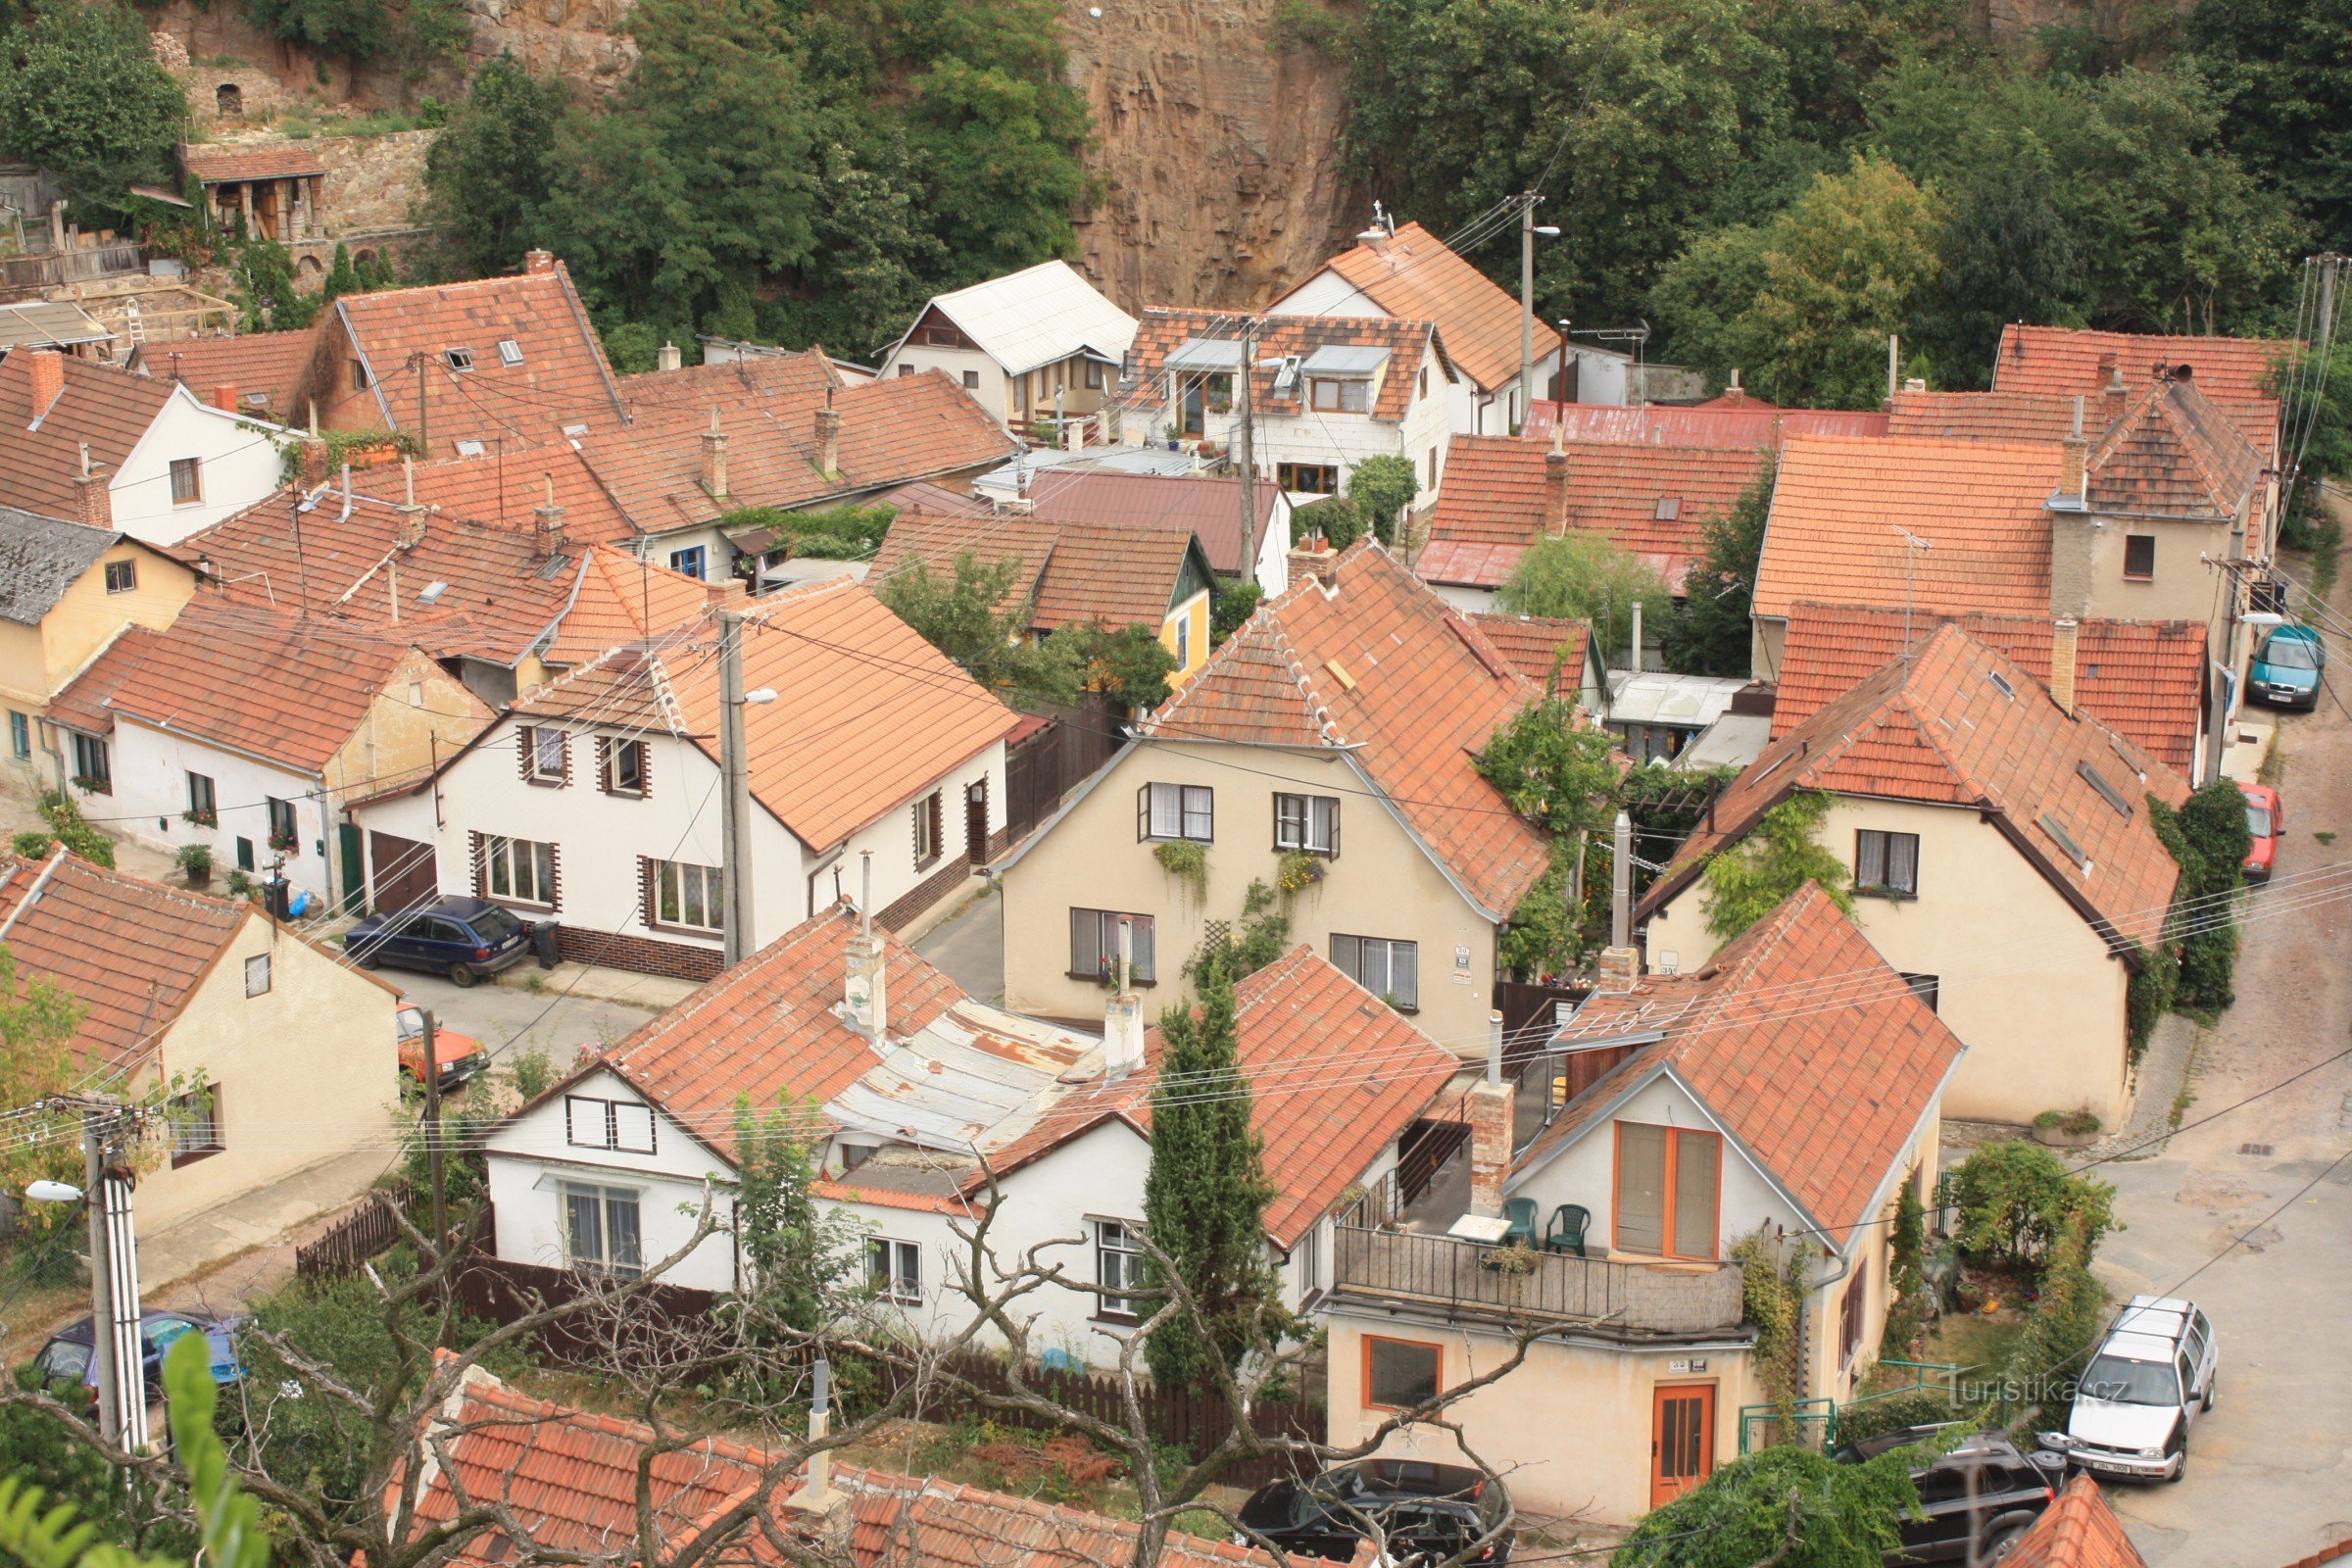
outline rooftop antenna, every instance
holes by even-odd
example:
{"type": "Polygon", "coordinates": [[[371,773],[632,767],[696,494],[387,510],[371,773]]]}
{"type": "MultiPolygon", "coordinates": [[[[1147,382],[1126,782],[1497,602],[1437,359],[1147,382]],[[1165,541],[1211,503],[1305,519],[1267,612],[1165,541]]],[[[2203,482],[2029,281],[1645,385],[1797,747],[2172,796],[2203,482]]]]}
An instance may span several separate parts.
{"type": "Polygon", "coordinates": [[[1932,542],[1901,526],[1890,524],[1890,528],[1904,539],[1906,547],[1906,581],[1901,661],[1907,668],[1912,655],[1913,579],[1914,564],[1919,553],[1933,550],[1932,542]]]}

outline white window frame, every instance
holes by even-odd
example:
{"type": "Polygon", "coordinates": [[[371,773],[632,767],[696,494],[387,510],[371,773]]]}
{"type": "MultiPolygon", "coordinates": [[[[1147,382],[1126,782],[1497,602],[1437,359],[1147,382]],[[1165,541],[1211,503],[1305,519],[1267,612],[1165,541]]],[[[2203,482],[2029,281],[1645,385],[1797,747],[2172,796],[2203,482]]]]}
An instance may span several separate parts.
{"type": "Polygon", "coordinates": [[[523,840],[497,835],[485,835],[483,843],[485,896],[498,900],[554,908],[554,846],[549,842],[523,840]],[[527,869],[534,881],[529,891],[523,891],[523,880],[515,874],[518,869],[527,869]],[[526,860],[517,852],[530,851],[526,860]],[[499,886],[503,877],[507,886],[499,886]]]}
{"type": "Polygon", "coordinates": [[[642,1273],[644,1254],[643,1207],[639,1189],[567,1181],[560,1183],[560,1228],[566,1266],[575,1270],[600,1272],[622,1278],[634,1278],[642,1273]],[[587,1203],[597,1222],[592,1250],[581,1248],[575,1203],[587,1203]],[[616,1209],[624,1208],[630,1213],[627,1257],[616,1256],[620,1228],[613,1223],[616,1209]]]}
{"type": "Polygon", "coordinates": [[[1155,922],[1150,914],[1074,906],[1071,910],[1071,973],[1074,978],[1101,981],[1116,966],[1118,952],[1118,921],[1123,918],[1132,921],[1133,984],[1148,985],[1155,983],[1155,922]],[[1078,952],[1077,935],[1082,923],[1092,920],[1097,961],[1096,972],[1088,973],[1077,968],[1078,952]]]}
{"type": "Polygon", "coordinates": [[[608,750],[608,773],[605,783],[607,793],[641,798],[645,793],[647,742],[640,737],[613,738],[608,750]],[[625,756],[635,759],[635,777],[633,782],[624,782],[622,778],[622,760],[625,756]]]}
{"type": "Polygon", "coordinates": [[[1152,842],[1185,841],[1214,843],[1214,793],[1212,787],[1152,782],[1145,784],[1140,824],[1142,839],[1152,842]]]}
{"type": "Polygon", "coordinates": [[[265,953],[250,956],[245,960],[244,971],[245,996],[250,999],[269,994],[272,988],[271,955],[265,953]]]}
{"type": "Polygon", "coordinates": [[[916,1242],[875,1235],[868,1238],[866,1249],[866,1279],[877,1298],[905,1305],[920,1304],[922,1300],[921,1250],[916,1242]]]}
{"type": "Polygon", "coordinates": [[[104,588],[108,595],[135,592],[138,585],[135,559],[104,562],[104,588]],[[118,585],[118,573],[121,579],[118,585]]]}
{"type": "Polygon", "coordinates": [[[1107,1293],[1098,1298],[1097,1315],[1126,1321],[1133,1321],[1139,1316],[1133,1296],[1106,1294],[1112,1290],[1135,1291],[1142,1287],[1145,1255],[1139,1241],[1143,1227],[1136,1221],[1097,1219],[1092,1222],[1095,1230],[1096,1283],[1107,1293]]]}
{"type": "Polygon", "coordinates": [[[567,1146],[626,1153],[653,1154],[658,1152],[658,1120],[652,1107],[642,1102],[613,1100],[609,1098],[565,1095],[564,1106],[567,1146]]]}
{"type": "Polygon", "coordinates": [[[1419,1003],[1418,974],[1418,943],[1412,940],[1372,937],[1334,933],[1331,939],[1333,964],[1377,996],[1394,999],[1394,1004],[1400,1011],[1418,1011],[1419,1003]],[[1401,989],[1396,985],[1400,957],[1410,984],[1401,989]]]}
{"type": "Polygon", "coordinates": [[[1371,407],[1371,382],[1363,378],[1309,377],[1309,397],[1311,411],[1321,413],[1369,414],[1371,407]],[[1325,401],[1326,389],[1330,389],[1330,401],[1325,401]]]}
{"type": "Polygon", "coordinates": [[[694,931],[723,932],[725,904],[722,868],[674,861],[655,861],[654,914],[657,923],[694,931]],[[689,890],[699,892],[704,918],[696,919],[687,914],[689,890]]]}
{"type": "Polygon", "coordinates": [[[540,725],[528,729],[531,745],[529,761],[530,777],[535,782],[562,784],[564,779],[568,735],[560,727],[540,725]]]}

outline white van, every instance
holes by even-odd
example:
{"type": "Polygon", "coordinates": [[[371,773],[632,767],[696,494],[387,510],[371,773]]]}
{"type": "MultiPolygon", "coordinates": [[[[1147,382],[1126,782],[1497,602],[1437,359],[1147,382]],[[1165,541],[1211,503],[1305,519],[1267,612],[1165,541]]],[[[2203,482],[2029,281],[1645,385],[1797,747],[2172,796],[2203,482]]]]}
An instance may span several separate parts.
{"type": "Polygon", "coordinates": [[[2191,1301],[2137,1295],[2127,1303],[2081,1376],[2066,1432],[2040,1434],[2041,1446],[2063,1454],[2071,1465],[2106,1477],[2178,1482],[2185,1473],[2192,1420],[2214,1402],[2219,1351],[2209,1320],[2191,1301]]]}

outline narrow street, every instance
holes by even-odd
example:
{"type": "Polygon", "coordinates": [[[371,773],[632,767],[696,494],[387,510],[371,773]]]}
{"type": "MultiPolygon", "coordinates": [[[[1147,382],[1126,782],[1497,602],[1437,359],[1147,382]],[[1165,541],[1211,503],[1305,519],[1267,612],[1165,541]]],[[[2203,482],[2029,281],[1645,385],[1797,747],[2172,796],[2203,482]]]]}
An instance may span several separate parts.
{"type": "MultiPolygon", "coordinates": [[[[2286,829],[2275,884],[2252,893],[2232,1009],[2201,1041],[2180,1132],[2152,1158],[2119,1160],[2098,1172],[2118,1188],[2117,1212],[2126,1227],[2105,1241],[2098,1272],[2117,1294],[2177,1291],[2203,1305],[2218,1328],[2222,1358],[2216,1405],[2195,1427],[2188,1477],[2175,1486],[2110,1488],[2110,1497],[2152,1568],[2246,1568],[2286,1563],[2352,1535],[2352,1366],[2341,1350],[2346,1304],[2352,1294],[2352,1060],[2326,1060],[2352,1047],[2352,882],[2323,875],[2352,863],[2352,717],[2324,692],[2318,711],[2281,720],[2282,797],[2286,829]],[[2233,1110],[2226,1108],[2320,1062],[2306,1077],[2233,1110]]],[[[2352,670],[2339,642],[2328,681],[2340,697],[2352,670]]]]}

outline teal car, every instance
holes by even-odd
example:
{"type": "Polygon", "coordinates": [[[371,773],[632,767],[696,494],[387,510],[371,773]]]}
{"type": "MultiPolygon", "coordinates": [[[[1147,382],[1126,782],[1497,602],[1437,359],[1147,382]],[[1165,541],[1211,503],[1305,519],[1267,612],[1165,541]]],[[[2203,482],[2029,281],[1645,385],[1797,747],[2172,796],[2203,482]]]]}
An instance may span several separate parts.
{"type": "Polygon", "coordinates": [[[2248,673],[2249,695],[2275,706],[2290,708],[2316,708],[2325,662],[2325,648],[2319,633],[2308,626],[2287,625],[2273,630],[2264,641],[2248,673]]]}

